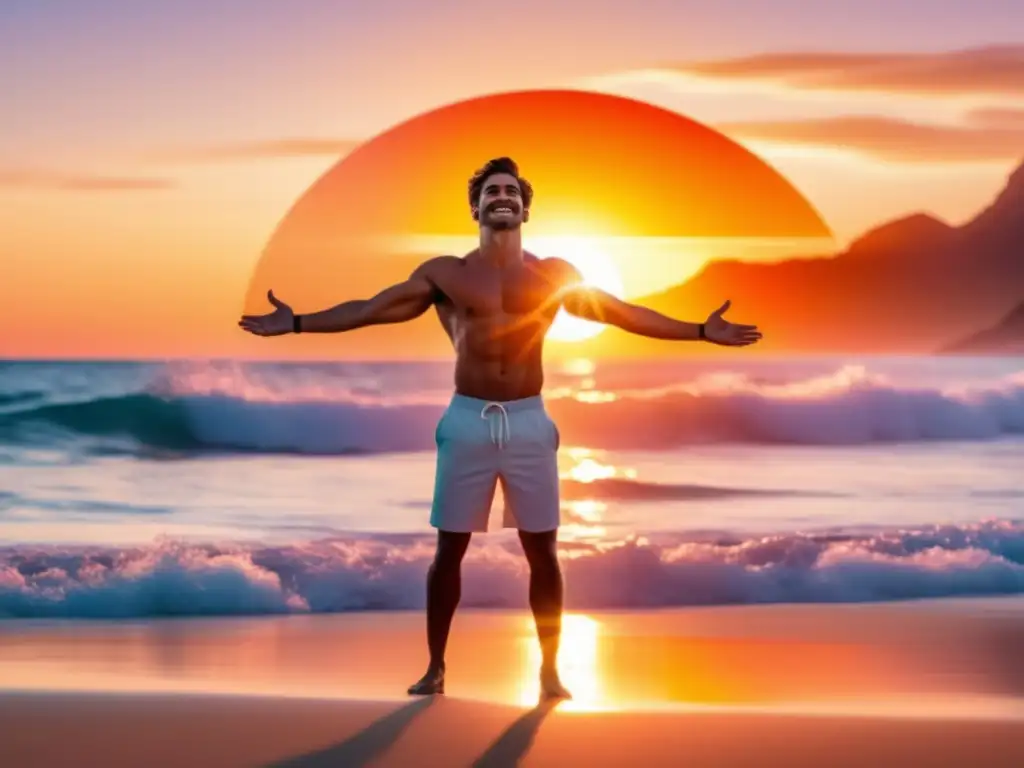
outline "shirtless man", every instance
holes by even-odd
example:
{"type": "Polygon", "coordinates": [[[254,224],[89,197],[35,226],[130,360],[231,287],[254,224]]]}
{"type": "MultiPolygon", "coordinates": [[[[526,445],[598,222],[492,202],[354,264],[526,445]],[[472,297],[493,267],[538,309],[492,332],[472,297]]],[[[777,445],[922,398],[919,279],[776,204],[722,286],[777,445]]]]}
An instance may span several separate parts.
{"type": "Polygon", "coordinates": [[[504,527],[516,527],[530,568],[529,599],[542,652],[541,689],[543,698],[566,698],[570,695],[560,682],[556,664],[561,628],[563,586],[556,545],[560,511],[556,457],[560,436],[541,399],[543,339],[561,306],[577,317],[612,325],[638,335],[667,340],[705,341],[728,346],[746,346],[761,338],[756,326],[733,324],[723,319],[728,300],[701,324],[673,319],[582,284],[580,273],[564,259],[539,259],[523,251],[520,225],[528,221],[533,189],[509,157],[490,160],[469,181],[469,207],[480,232],[479,247],[463,257],[444,256],[424,261],[406,281],[387,288],[370,299],[348,301],[323,311],[299,315],[269,292],[274,311],[263,316],[243,316],[238,325],[255,335],[344,332],[367,326],[411,321],[433,307],[456,352],[453,397],[436,428],[438,453],[431,520],[438,533],[436,554],[427,576],[427,630],[430,659],[426,674],[407,691],[414,695],[444,693],[446,641],[461,592],[460,566],[474,532],[485,532],[496,485],[501,482],[505,502],[504,527]]]}

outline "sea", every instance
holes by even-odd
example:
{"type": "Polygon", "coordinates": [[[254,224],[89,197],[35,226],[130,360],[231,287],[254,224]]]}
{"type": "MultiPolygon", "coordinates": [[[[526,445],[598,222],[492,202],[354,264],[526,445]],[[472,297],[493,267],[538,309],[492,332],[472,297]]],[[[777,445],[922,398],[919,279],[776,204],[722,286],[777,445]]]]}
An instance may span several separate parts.
{"type": "MultiPolygon", "coordinates": [[[[667,361],[549,360],[544,394],[548,410],[560,426],[563,521],[560,540],[568,609],[645,609],[695,605],[875,601],[1024,594],[1024,358],[725,355],[667,361]]],[[[452,393],[452,363],[284,363],[194,360],[158,362],[0,361],[0,618],[118,619],[419,609],[426,603],[424,582],[436,538],[428,522],[434,473],[435,425],[452,393]]],[[[502,529],[500,490],[488,533],[475,536],[463,567],[463,607],[527,608],[527,570],[515,532],[502,529]]]]}

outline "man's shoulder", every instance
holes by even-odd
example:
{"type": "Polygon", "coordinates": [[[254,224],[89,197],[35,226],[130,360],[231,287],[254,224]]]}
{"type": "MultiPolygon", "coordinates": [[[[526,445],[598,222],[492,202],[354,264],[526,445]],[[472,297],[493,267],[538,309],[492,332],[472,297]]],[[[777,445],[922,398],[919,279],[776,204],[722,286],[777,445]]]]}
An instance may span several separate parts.
{"type": "Polygon", "coordinates": [[[440,255],[431,258],[424,262],[425,265],[431,265],[438,268],[445,268],[459,264],[465,261],[465,256],[445,255],[440,255]]]}
{"type": "Polygon", "coordinates": [[[414,272],[414,275],[429,279],[443,273],[460,264],[464,261],[464,257],[460,257],[452,255],[442,255],[430,258],[420,264],[414,272]]]}
{"type": "Polygon", "coordinates": [[[571,284],[580,281],[580,274],[577,268],[568,261],[558,257],[535,258],[534,268],[549,279],[562,285],[571,284]]]}

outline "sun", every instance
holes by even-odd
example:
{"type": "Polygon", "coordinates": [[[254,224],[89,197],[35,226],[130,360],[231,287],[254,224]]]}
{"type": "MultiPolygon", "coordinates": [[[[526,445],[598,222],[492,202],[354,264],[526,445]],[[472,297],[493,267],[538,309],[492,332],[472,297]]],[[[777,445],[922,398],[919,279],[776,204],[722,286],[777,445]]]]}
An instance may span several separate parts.
{"type": "MultiPolygon", "coordinates": [[[[314,312],[350,299],[365,299],[405,279],[429,257],[466,254],[479,244],[479,226],[470,213],[466,182],[488,159],[511,156],[536,190],[523,241],[549,239],[550,254],[573,262],[591,284],[616,294],[623,284],[632,299],[669,289],[692,272],[694,257],[688,248],[675,247],[679,240],[721,243],[786,243],[787,250],[817,254],[821,237],[831,241],[831,232],[816,210],[778,171],[728,137],[683,115],[641,101],[595,92],[560,89],[493,94],[447,104],[409,118],[364,141],[324,173],[286,212],[264,249],[249,284],[242,310],[246,315],[267,312],[269,289],[299,312],[314,312]],[[622,247],[627,241],[645,244],[627,256],[622,247]],[[407,198],[411,189],[422,190],[411,205],[407,198]],[[669,243],[673,251],[656,250],[669,243]]],[[[307,334],[288,343],[288,356],[401,360],[448,358],[452,344],[430,312],[409,323],[377,325],[344,335],[307,334]]],[[[554,343],[582,346],[603,327],[560,314],[549,334],[554,343]]],[[[267,354],[265,345],[253,338],[253,355],[267,354]]]]}
{"type": "MultiPolygon", "coordinates": [[[[550,236],[546,237],[524,238],[524,249],[538,256],[561,258],[575,266],[581,274],[585,285],[599,289],[621,298],[623,290],[623,282],[617,265],[600,247],[599,239],[574,236],[550,236]]],[[[561,308],[547,335],[550,340],[568,342],[585,340],[597,335],[608,326],[574,317],[561,308]]]]}

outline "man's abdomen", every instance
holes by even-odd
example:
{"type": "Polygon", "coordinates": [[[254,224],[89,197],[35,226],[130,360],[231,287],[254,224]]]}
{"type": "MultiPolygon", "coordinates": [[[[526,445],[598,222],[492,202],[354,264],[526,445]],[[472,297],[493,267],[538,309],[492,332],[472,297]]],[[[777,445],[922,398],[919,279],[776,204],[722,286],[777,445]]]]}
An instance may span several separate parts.
{"type": "Polygon", "coordinates": [[[459,394],[488,401],[512,401],[539,395],[543,387],[543,373],[541,364],[532,362],[512,365],[503,362],[487,361],[459,358],[456,363],[455,378],[455,390],[459,394]]]}
{"type": "Polygon", "coordinates": [[[487,400],[515,400],[540,394],[543,384],[542,348],[545,325],[535,322],[526,323],[515,316],[501,316],[476,319],[464,322],[453,337],[456,354],[455,386],[458,393],[487,400]]]}

